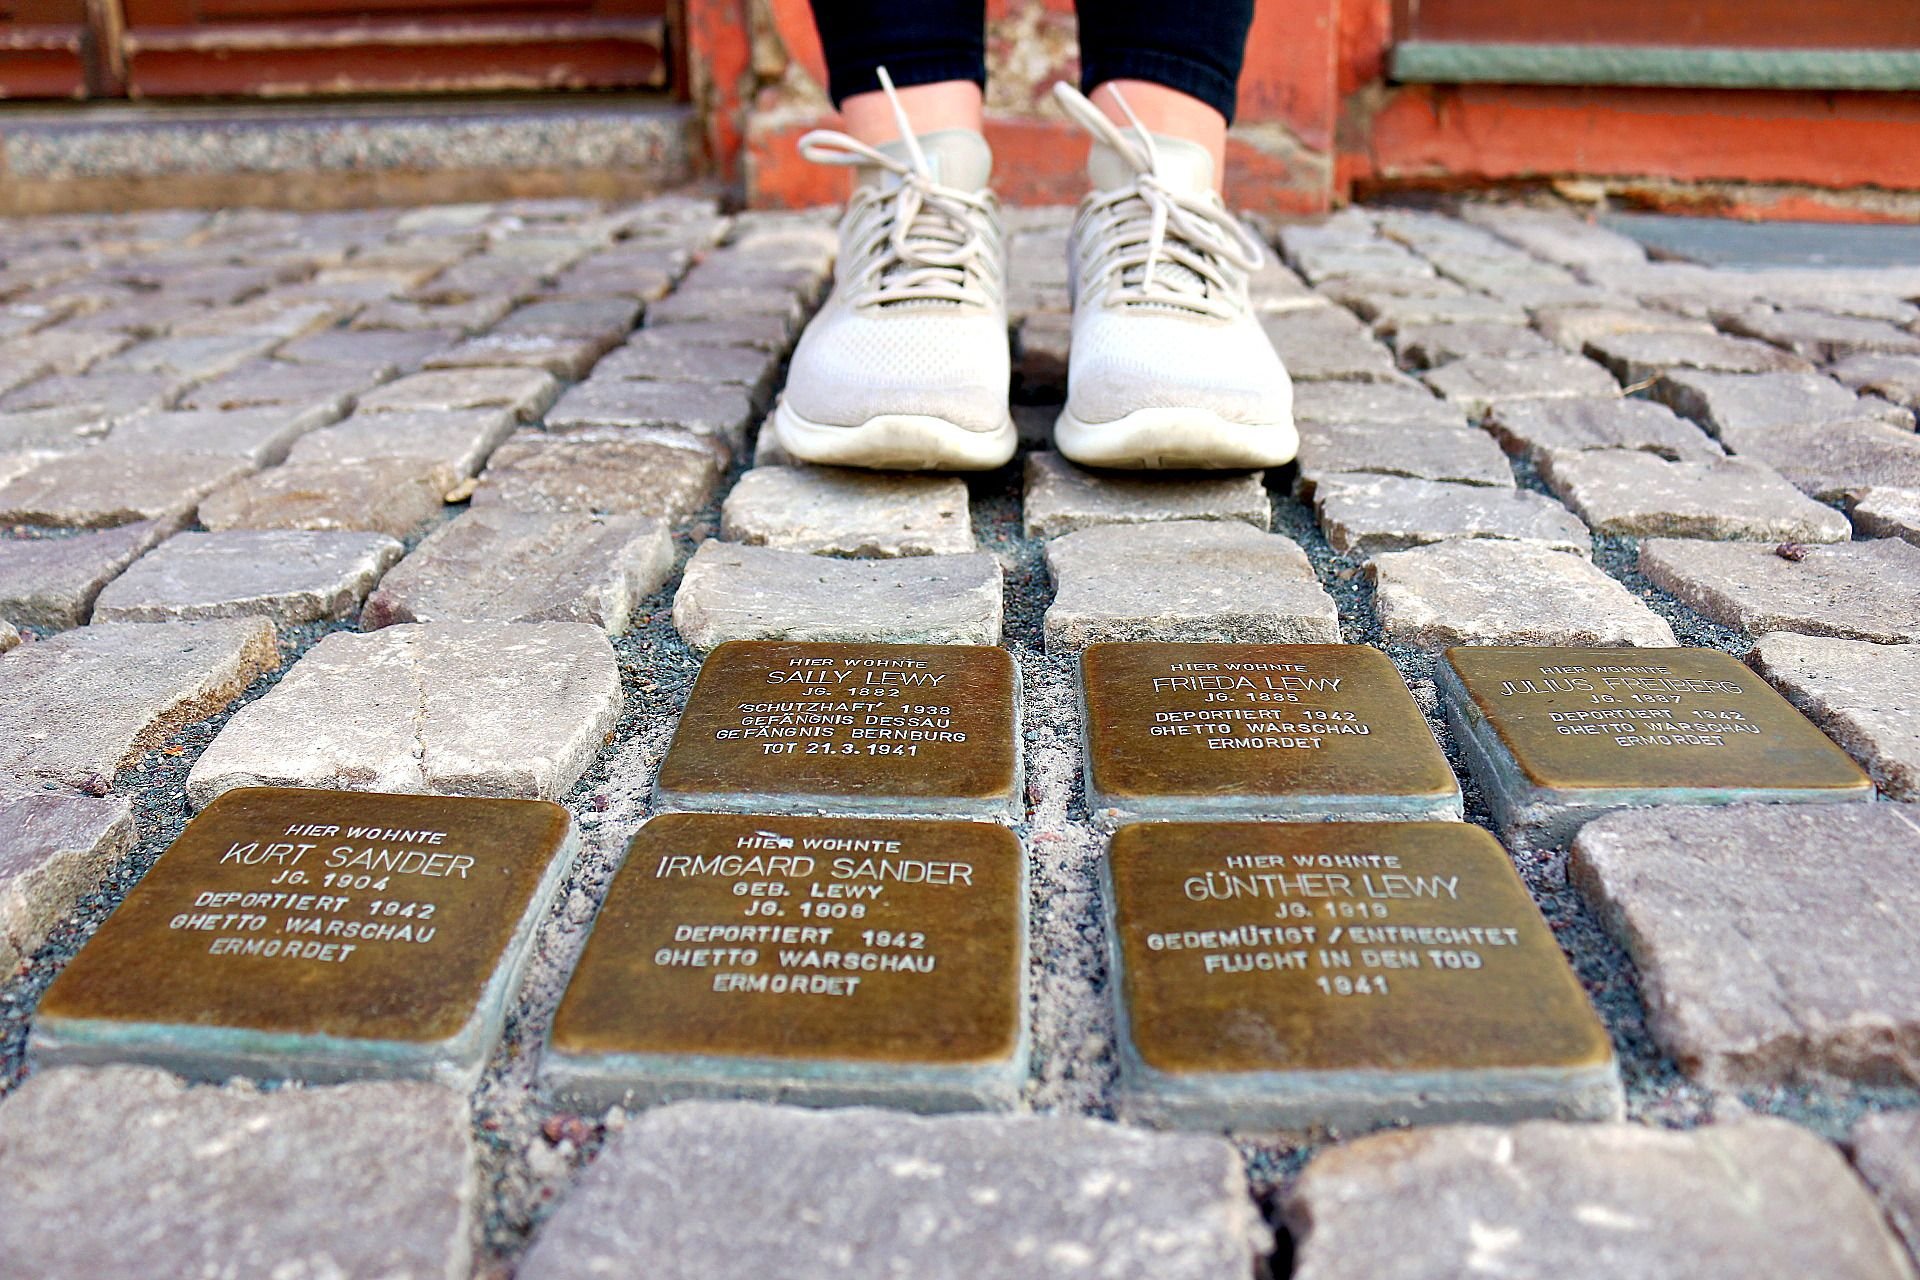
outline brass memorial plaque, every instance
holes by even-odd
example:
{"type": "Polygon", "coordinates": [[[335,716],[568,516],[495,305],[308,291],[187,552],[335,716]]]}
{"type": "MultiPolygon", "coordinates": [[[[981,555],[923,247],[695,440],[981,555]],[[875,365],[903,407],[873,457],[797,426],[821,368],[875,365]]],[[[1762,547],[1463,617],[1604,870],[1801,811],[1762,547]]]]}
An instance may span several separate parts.
{"type": "Polygon", "coordinates": [[[1504,850],[1482,830],[1461,822],[1370,823],[1150,823],[1119,828],[1108,861],[1125,1110],[1141,1119],[1206,1127],[1290,1129],[1531,1116],[1600,1117],[1618,1113],[1621,1093],[1609,1039],[1504,850]]]}
{"type": "Polygon", "coordinates": [[[1755,673],[1725,652],[1700,648],[1603,649],[1463,647],[1448,650],[1437,674],[1451,724],[1501,823],[1563,840],[1585,820],[1610,809],[1660,803],[1863,800],[1874,796],[1872,782],[1858,765],[1755,673]]]}
{"type": "Polygon", "coordinates": [[[558,1097],[590,1107],[692,1096],[752,1096],[830,1105],[872,1101],[927,1111],[1008,1105],[1024,1077],[1025,882],[1023,854],[1014,835],[996,823],[675,813],[654,818],[637,833],[558,1011],[543,1075],[558,1097]]]}
{"type": "Polygon", "coordinates": [[[1462,812],[1459,787],[1430,729],[1390,659],[1374,648],[1355,645],[1264,645],[1205,643],[1107,643],[1087,647],[1081,658],[1082,697],[1086,713],[1086,773],[1090,809],[1129,817],[1354,815],[1456,817],[1462,812]]]}
{"type": "Polygon", "coordinates": [[[47,991],[36,1016],[30,1052],[42,1063],[150,1062],[194,1077],[220,1079],[232,1074],[325,1081],[367,1076],[420,1077],[470,1086],[494,1045],[536,923],[564,875],[573,839],[567,811],[552,802],[245,787],[224,793],[188,825],[47,991]]]}
{"type": "Polygon", "coordinates": [[[985,646],[850,644],[751,641],[722,643],[706,658],[656,782],[656,802],[661,809],[754,812],[880,813],[1008,817],[1017,814],[1022,784],[1017,713],[1018,685],[1015,665],[1006,650],[985,646]]]}

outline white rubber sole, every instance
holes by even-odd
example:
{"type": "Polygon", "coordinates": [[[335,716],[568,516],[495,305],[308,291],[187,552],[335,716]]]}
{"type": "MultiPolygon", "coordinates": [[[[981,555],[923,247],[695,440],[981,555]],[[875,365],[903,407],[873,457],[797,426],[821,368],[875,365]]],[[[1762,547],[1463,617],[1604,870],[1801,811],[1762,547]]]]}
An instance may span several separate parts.
{"type": "Polygon", "coordinates": [[[1017,433],[1010,414],[993,431],[974,431],[935,416],[902,414],[880,415],[854,427],[815,423],[794,412],[783,398],[776,407],[770,424],[782,449],[795,460],[825,465],[894,470],[982,471],[1000,468],[1012,458],[1017,444],[1017,433]]]}
{"type": "Polygon", "coordinates": [[[1110,422],[1086,423],[1064,408],[1055,423],[1055,443],[1059,452],[1072,461],[1089,467],[1165,470],[1262,469],[1292,462],[1298,449],[1298,435],[1291,420],[1254,426],[1231,421],[1209,410],[1194,408],[1154,408],[1136,410],[1110,422]]]}

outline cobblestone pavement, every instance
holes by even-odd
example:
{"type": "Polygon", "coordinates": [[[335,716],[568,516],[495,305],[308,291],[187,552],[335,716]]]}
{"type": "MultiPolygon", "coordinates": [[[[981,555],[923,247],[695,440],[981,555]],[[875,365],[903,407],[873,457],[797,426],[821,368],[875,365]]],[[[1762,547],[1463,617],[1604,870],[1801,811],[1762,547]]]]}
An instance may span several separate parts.
{"type": "Polygon", "coordinates": [[[1593,823],[1572,847],[1507,845],[1612,1036],[1626,1082],[1625,1124],[1486,1126],[1234,1143],[1063,1120],[847,1118],[733,1103],[585,1117],[554,1110],[532,1087],[545,1033],[707,647],[741,637],[1005,643],[1024,678],[1033,1052],[1025,1109],[1050,1117],[1111,1117],[1116,1068],[1097,867],[1106,841],[1081,789],[1075,653],[1098,638],[1341,640],[1382,646],[1405,675],[1465,785],[1468,820],[1494,825],[1436,703],[1436,654],[1452,643],[1711,645],[1747,659],[1871,772],[1886,801],[1920,801],[1920,268],[1725,270],[1649,260],[1635,243],[1562,214],[1508,206],[1350,210],[1314,226],[1267,227],[1280,259],[1256,284],[1265,323],[1299,381],[1302,462],[1264,477],[1100,478],[1046,449],[1067,360],[1064,211],[1011,213],[1020,460],[966,481],[834,475],[788,466],[756,435],[793,340],[827,285],[834,237],[823,215],[723,215],[677,195],[623,208],[567,200],[320,215],[178,212],[0,221],[0,1096],[0,1252],[51,1274],[111,1273],[133,1239],[153,1274],[395,1275],[1244,1275],[1254,1254],[1301,1276],[1911,1276],[1899,1239],[1920,1240],[1920,986],[1914,928],[1920,826],[1902,806],[1798,817],[1777,809],[1637,811],[1593,823]],[[430,1085],[188,1088],[144,1067],[24,1073],[25,1031],[44,988],[202,803],[256,780],[561,798],[585,837],[489,1069],[469,1102],[430,1085]]]}

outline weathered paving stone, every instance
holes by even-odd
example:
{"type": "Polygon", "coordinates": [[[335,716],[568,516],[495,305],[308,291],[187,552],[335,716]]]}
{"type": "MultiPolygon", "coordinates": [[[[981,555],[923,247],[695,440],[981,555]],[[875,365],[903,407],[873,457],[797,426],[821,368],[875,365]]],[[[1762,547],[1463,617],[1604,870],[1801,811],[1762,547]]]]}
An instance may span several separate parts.
{"type": "Polygon", "coordinates": [[[1587,825],[1574,843],[1568,875],[1634,961],[1653,1037],[1686,1073],[1717,1089],[1838,1081],[1912,1085],[1920,1075],[1920,957],[1910,921],[1920,904],[1920,883],[1911,872],[1920,853],[1920,826],[1911,805],[1744,806],[1737,809],[1667,808],[1610,815],[1587,825]],[[1817,943],[1806,936],[1810,920],[1821,928],[1817,943]]]}
{"type": "Polygon", "coordinates": [[[1871,774],[1877,784],[1897,800],[1920,800],[1920,644],[1892,645],[1782,633],[1761,636],[1748,657],[1750,664],[1871,774]]]}
{"type": "Polygon", "coordinates": [[[352,330],[367,331],[438,332],[476,333],[491,327],[512,309],[512,299],[503,297],[487,297],[459,303],[439,304],[421,303],[398,299],[375,303],[359,311],[350,323],[352,330]]]}
{"type": "Polygon", "coordinates": [[[1713,621],[1754,636],[1777,630],[1894,643],[1920,640],[1920,547],[1895,539],[1805,547],[1651,539],[1642,544],[1638,564],[1650,580],[1713,621]]]}
{"type": "Polygon", "coordinates": [[[1845,385],[1865,394],[1870,394],[1910,409],[1920,408],[1920,356],[1855,355],[1836,363],[1831,370],[1832,375],[1845,385]]]}
{"type": "Polygon", "coordinates": [[[219,379],[185,393],[178,405],[185,410],[232,411],[279,405],[330,408],[336,417],[347,411],[358,394],[384,381],[397,371],[391,366],[353,367],[334,365],[298,365],[276,360],[262,360],[243,367],[219,379]]]}
{"type": "Polygon", "coordinates": [[[592,373],[595,380],[614,379],[620,380],[733,384],[746,387],[757,402],[770,390],[777,362],[766,353],[753,348],[704,345],[676,342],[673,328],[638,333],[595,365],[592,373]]]}
{"type": "Polygon", "coordinates": [[[726,452],[713,442],[674,431],[638,428],[569,433],[560,437],[524,431],[497,449],[473,496],[474,508],[501,507],[520,511],[650,515],[674,521],[706,505],[727,463],[726,452]]]}
{"type": "Polygon", "coordinates": [[[1466,427],[1410,427],[1404,424],[1302,423],[1294,495],[1309,501],[1321,480],[1345,473],[1381,474],[1507,489],[1515,487],[1512,472],[1499,447],[1484,432],[1466,427]]]}
{"type": "Polygon", "coordinates": [[[1444,427],[1466,426],[1466,416],[1458,406],[1441,399],[1419,386],[1373,383],[1320,382],[1299,384],[1295,389],[1294,413],[1297,422],[1396,424],[1444,427]]]}
{"type": "Polygon", "coordinates": [[[172,406],[183,388],[181,379],[167,374],[117,373],[41,379],[0,396],[0,412],[26,412],[56,408],[87,411],[102,423],[109,424],[141,413],[158,411],[172,406]]]}
{"type": "Polygon", "coordinates": [[[1498,299],[1462,292],[1433,295],[1376,294],[1345,298],[1343,302],[1371,323],[1376,334],[1391,335],[1419,326],[1474,324],[1524,326],[1528,323],[1528,312],[1518,305],[1498,299]]]}
{"type": "Polygon", "coordinates": [[[430,466],[440,473],[444,487],[451,489],[459,480],[477,474],[490,455],[513,434],[516,424],[510,411],[496,408],[463,411],[359,414],[305,436],[294,445],[286,460],[293,465],[340,465],[388,459],[404,459],[430,466]]]}
{"type": "Polygon", "coordinates": [[[1870,538],[1896,537],[1920,545],[1920,489],[1870,486],[1859,492],[1851,507],[1850,514],[1856,530],[1870,538]]]}
{"type": "Polygon", "coordinates": [[[65,632],[7,655],[0,665],[0,774],[81,787],[104,783],[146,749],[161,744],[178,729],[229,704],[260,674],[278,666],[273,627],[263,618],[98,625],[65,632]]]}
{"type": "Polygon", "coordinates": [[[78,899],[101,884],[108,870],[134,847],[135,831],[128,802],[122,797],[95,798],[26,788],[0,779],[0,975],[11,975],[22,959],[37,949],[57,922],[72,911],[78,899]]]}
{"type": "Polygon", "coordinates": [[[745,388],[726,383],[652,382],[595,378],[570,388],[546,415],[545,423],[549,430],[564,431],[600,427],[653,427],[676,428],[725,441],[733,449],[744,443],[747,428],[755,418],[755,400],[745,388]]]}
{"type": "Polygon", "coordinates": [[[295,339],[276,351],[276,359],[297,364],[357,366],[362,367],[388,365],[407,373],[416,370],[427,357],[451,345],[460,338],[458,331],[451,329],[417,331],[330,329],[295,339]]]}
{"type": "Polygon", "coordinates": [[[288,530],[231,530],[218,532],[177,534],[143,557],[101,592],[94,609],[95,622],[132,622],[258,616],[289,624],[350,617],[383,572],[402,557],[401,543],[377,533],[288,530]]]}
{"type": "Polygon", "coordinates": [[[1141,525],[1107,525],[1067,534],[1047,543],[1046,560],[1057,590],[1044,618],[1046,646],[1051,651],[1073,651],[1095,642],[1128,640],[1231,641],[1254,643],[1337,643],[1340,639],[1337,610],[1315,577],[1305,554],[1293,540],[1236,522],[1190,520],[1141,525]]]}
{"type": "Polygon", "coordinates": [[[688,1103],[650,1111],[612,1141],[540,1231],[519,1271],[524,1280],[578,1280],[631,1268],[656,1280],[705,1280],[722,1275],[911,1275],[928,1280],[959,1280],[987,1274],[1012,1280],[1063,1280],[1071,1276],[1152,1276],[1159,1280],[1207,1280],[1247,1274],[1272,1243],[1244,1188],[1240,1158],[1220,1137],[1153,1134],[1089,1120],[1055,1117],[909,1117],[872,1109],[823,1114],[739,1103],[688,1103]]]}
{"type": "Polygon", "coordinates": [[[1533,492],[1396,477],[1347,474],[1322,478],[1314,493],[1319,522],[1336,552],[1367,555],[1456,538],[1489,538],[1528,542],[1585,556],[1591,554],[1587,527],[1557,502],[1533,492]]]}
{"type": "Polygon", "coordinates": [[[748,347],[771,353],[785,353],[793,342],[793,326],[782,316],[736,316],[727,319],[682,321],[641,332],[657,332],[664,338],[680,344],[731,347],[748,347]]]}
{"type": "Polygon", "coordinates": [[[1294,1133],[1464,1119],[1613,1118],[1622,1108],[1611,1042],[1504,850],[1485,832],[1462,822],[1145,822],[1120,828],[1103,863],[1114,957],[1112,990],[1120,1036],[1120,1114],[1155,1125],[1294,1133]],[[1275,964],[1234,965],[1232,933],[1254,916],[1294,923],[1272,927],[1275,964]],[[1429,947],[1463,947],[1458,957],[1358,945],[1428,932],[1429,947]],[[1265,879],[1245,873],[1253,867],[1350,867],[1350,872],[1265,879]],[[1313,926],[1328,919],[1393,921],[1383,928],[1313,926]]]}
{"type": "Polygon", "coordinates": [[[13,385],[47,373],[60,374],[76,374],[128,347],[131,340],[119,334],[81,332],[68,329],[53,329],[8,342],[5,364],[0,365],[0,385],[13,385]]]}
{"type": "Polygon", "coordinates": [[[150,1274],[387,1277],[391,1280],[445,1280],[470,1273],[480,1211],[481,1177],[464,1096],[436,1085],[382,1082],[261,1093],[248,1086],[193,1087],[150,1067],[57,1070],[36,1076],[0,1107],[0,1246],[19,1280],[124,1272],[131,1258],[150,1274]]]}
{"type": "Polygon", "coordinates": [[[1783,427],[1723,436],[1730,451],[1770,466],[1803,492],[1823,501],[1847,502],[1870,488],[1920,488],[1920,437],[1910,430],[1874,421],[1849,421],[1810,426],[1783,427]]]}
{"type": "Polygon", "coordinates": [[[17,413],[0,413],[0,455],[25,456],[73,452],[88,447],[105,433],[111,423],[101,421],[85,409],[54,408],[17,413]]]}
{"type": "Polygon", "coordinates": [[[267,354],[279,341],[279,337],[240,333],[157,338],[128,348],[99,365],[102,372],[130,372],[166,374],[196,382],[217,378],[267,354]]]}
{"type": "Polygon", "coordinates": [[[1260,473],[1142,477],[1083,469],[1051,451],[1029,453],[1025,464],[1023,513],[1026,533],[1029,537],[1048,538],[1100,525],[1150,523],[1180,520],[1229,520],[1243,522],[1265,531],[1269,526],[1272,506],[1260,473]]]}
{"type": "Polygon", "coordinates": [[[1539,308],[1534,313],[1534,320],[1541,333],[1558,346],[1576,353],[1583,352],[1588,342],[1624,333],[1670,332],[1713,333],[1713,326],[1702,321],[1655,309],[1614,306],[1558,305],[1539,308]]]}
{"type": "Polygon", "coordinates": [[[499,408],[511,410],[521,421],[534,421],[553,404],[561,384],[550,374],[538,369],[487,368],[431,371],[410,375],[378,388],[358,400],[359,413],[442,411],[499,408]]]}
{"type": "Polygon", "coordinates": [[[562,379],[576,379],[584,376],[597,360],[615,345],[617,339],[610,337],[577,337],[548,333],[505,333],[494,331],[467,339],[427,358],[422,364],[428,371],[517,368],[543,371],[562,379]]]}
{"type": "Polygon", "coordinates": [[[625,299],[604,298],[538,302],[523,306],[510,313],[495,329],[496,333],[552,334],[580,338],[607,338],[617,342],[633,329],[641,314],[641,306],[625,299]]]}
{"type": "Polygon", "coordinates": [[[1493,406],[1488,415],[1487,428],[1508,453],[1538,461],[1552,453],[1598,450],[1629,450],[1677,461],[1709,461],[1725,455],[1712,439],[1662,405],[1642,399],[1611,397],[1509,402],[1493,406]]]}
{"type": "MultiPolygon", "coordinates": [[[[1027,893],[1024,855],[1017,838],[998,822],[685,813],[656,816],[636,835],[557,1012],[541,1081],[562,1105],[588,1111],[696,1097],[774,1099],[826,1106],[881,1104],[919,1111],[1010,1109],[1029,1074],[1024,973],[1027,893]],[[825,973],[815,953],[771,946],[733,952],[726,979],[660,959],[690,920],[737,911],[730,865],[741,849],[785,848],[885,850],[880,859],[767,856],[758,871],[769,895],[818,902],[887,879],[882,895],[864,900],[863,925],[878,935],[915,939],[911,963],[869,968],[855,975],[825,973]]],[[[1012,662],[1002,649],[993,652],[1010,678],[1012,662]]]]}
{"type": "Polygon", "coordinates": [[[1682,1132],[1629,1124],[1574,1125],[1539,1120],[1511,1127],[1457,1126],[1378,1135],[1328,1148],[1313,1160],[1283,1202],[1282,1217],[1295,1238],[1294,1280],[1449,1280],[1473,1274],[1526,1280],[1743,1280],[1818,1275],[1839,1280],[1906,1280],[1912,1273],[1874,1203],[1831,1145],[1782,1119],[1749,1118],[1682,1132]]]}
{"type": "Polygon", "coordinates": [[[1412,368],[1430,369],[1464,358],[1515,358],[1555,353],[1554,345],[1522,323],[1451,323],[1404,325],[1394,333],[1394,346],[1402,362],[1412,368]]]}
{"type": "Polygon", "coordinates": [[[1494,405],[1509,401],[1616,395],[1619,389],[1603,367],[1579,356],[1556,355],[1513,358],[1485,357],[1459,360],[1423,375],[1427,384],[1446,400],[1476,417],[1494,405]]]}
{"type": "Polygon", "coordinates": [[[690,646],[702,651],[728,640],[781,640],[969,644],[999,644],[1003,618],[1003,582],[999,562],[986,554],[929,556],[884,560],[852,560],[708,540],[699,546],[687,566],[673,604],[673,623],[690,646]]]}
{"type": "Polygon", "coordinates": [[[622,703],[616,658],[603,630],[583,623],[442,623],[391,626],[366,636],[336,631],[307,652],[269,693],[234,716],[193,767],[187,785],[190,802],[201,807],[232,787],[261,785],[549,799],[563,795],[586,768],[615,725],[622,703]]]}
{"type": "Polygon", "coordinates": [[[209,530],[258,529],[361,530],[405,539],[442,511],[449,478],[444,467],[423,459],[384,458],[351,463],[286,464],[254,475],[211,496],[200,504],[200,522],[209,530]]]}
{"type": "Polygon", "coordinates": [[[885,558],[969,553],[976,550],[965,482],[956,478],[868,473],[832,467],[759,467],[745,473],[726,498],[722,511],[722,539],[734,542],[840,557],[885,558]]]}
{"type": "Polygon", "coordinates": [[[1474,647],[1449,648],[1434,676],[1455,738],[1503,830],[1549,843],[1561,843],[1597,814],[1651,805],[1728,805],[1750,801],[1831,806],[1872,800],[1875,791],[1867,775],[1767,684],[1725,652],[1701,648],[1474,647]]]}
{"type": "Polygon", "coordinates": [[[1883,320],[1854,316],[1842,316],[1816,310],[1755,307],[1716,314],[1716,321],[1728,332],[1773,343],[1815,362],[1827,363],[1863,353],[1920,355],[1920,336],[1883,320]]]}
{"type": "Polygon", "coordinates": [[[1334,380],[1380,382],[1396,382],[1402,379],[1387,348],[1367,334],[1363,326],[1349,314],[1332,308],[1315,308],[1262,315],[1262,326],[1292,375],[1298,381],[1334,380]]]}
{"type": "Polygon", "coordinates": [[[1429,649],[1468,644],[1637,645],[1660,646],[1678,643],[1670,627],[1641,600],[1585,558],[1533,544],[1485,539],[1461,539],[1377,555],[1367,562],[1382,628],[1390,642],[1429,649]]]}
{"type": "Polygon", "coordinates": [[[303,407],[271,407],[233,411],[187,411],[154,413],[133,418],[113,428],[110,445],[116,452],[152,455],[211,454],[244,459],[256,467],[274,466],[285,459],[296,440],[339,417],[330,405],[303,407]]]}
{"type": "Polygon", "coordinates": [[[1674,369],[1693,369],[1728,373],[1803,372],[1812,368],[1806,360],[1761,342],[1715,334],[1672,332],[1614,334],[1593,338],[1586,344],[1585,353],[1607,367],[1626,386],[1640,385],[1674,369]]]}
{"type": "Polygon", "coordinates": [[[1895,426],[1912,426],[1911,413],[1863,398],[1833,379],[1805,372],[1751,373],[1719,373],[1676,370],[1657,379],[1650,390],[1652,396],[1729,441],[1779,429],[1882,419],[1895,426]]]}
{"type": "Polygon", "coordinates": [[[1785,541],[1820,543],[1847,541],[1851,524],[1838,512],[1808,498],[1773,470],[1745,458],[1725,458],[1706,461],[1669,461],[1647,453],[1617,450],[1549,454],[1542,462],[1542,477],[1554,492],[1599,535],[1785,541]]]}
{"type": "Polygon", "coordinates": [[[14,623],[57,630],[80,626],[87,621],[99,591],[139,556],[175,531],[180,522],[144,521],[105,530],[57,538],[0,541],[0,616],[14,623]]]}
{"type": "Polygon", "coordinates": [[[191,453],[160,455],[121,451],[105,445],[75,453],[54,457],[0,486],[0,522],[87,528],[107,528],[145,520],[182,521],[190,518],[203,498],[255,470],[253,463],[241,457],[191,453]]]}
{"type": "Polygon", "coordinates": [[[435,531],[380,583],[363,610],[362,626],[369,629],[410,622],[471,621],[524,622],[591,622],[616,635],[627,630],[634,606],[666,581],[675,560],[671,539],[664,524],[650,516],[520,512],[498,507],[473,509],[435,531]]]}
{"type": "Polygon", "coordinates": [[[1848,1142],[1856,1169],[1879,1198],[1888,1219],[1904,1240],[1910,1253],[1920,1259],[1920,1112],[1869,1113],[1854,1126],[1848,1142]]]}

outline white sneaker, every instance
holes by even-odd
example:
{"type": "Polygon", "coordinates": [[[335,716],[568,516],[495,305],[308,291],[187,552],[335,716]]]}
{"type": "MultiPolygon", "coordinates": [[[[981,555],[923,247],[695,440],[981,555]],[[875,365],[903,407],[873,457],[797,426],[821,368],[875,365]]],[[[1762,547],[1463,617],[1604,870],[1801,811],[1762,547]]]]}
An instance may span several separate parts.
{"type": "Polygon", "coordinates": [[[815,131],[801,140],[802,153],[819,163],[861,165],[861,181],[842,219],[834,290],[799,341],[771,426],[785,452],[802,461],[855,467],[927,470],[986,470],[1001,466],[1013,456],[1017,438],[1009,407],[1010,361],[1004,287],[1006,253],[995,198],[986,189],[992,158],[984,137],[970,130],[945,130],[914,137],[897,99],[893,100],[903,139],[876,149],[838,132],[815,131]]]}
{"type": "Polygon", "coordinates": [[[1205,148],[1188,140],[1117,127],[1086,97],[1063,83],[1054,92],[1067,112],[1095,136],[1087,167],[1094,190],[1079,205],[1069,247],[1074,309],[1069,360],[1069,394],[1055,427],[1056,446],[1066,457],[1088,466],[1122,468],[1261,468],[1290,462],[1297,449],[1290,378],[1250,306],[1247,279],[1262,261],[1264,247],[1226,208],[1212,187],[1212,158],[1205,148]]]}

